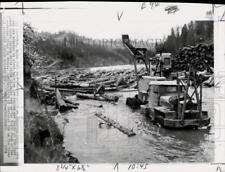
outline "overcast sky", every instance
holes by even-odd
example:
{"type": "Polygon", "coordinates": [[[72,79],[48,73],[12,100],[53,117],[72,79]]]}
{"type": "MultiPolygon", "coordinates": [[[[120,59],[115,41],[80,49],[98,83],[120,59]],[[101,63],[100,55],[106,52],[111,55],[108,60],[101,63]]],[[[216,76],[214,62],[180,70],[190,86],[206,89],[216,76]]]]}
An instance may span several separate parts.
{"type": "Polygon", "coordinates": [[[132,39],[161,39],[170,33],[172,27],[181,26],[185,23],[188,23],[190,20],[205,19],[206,11],[208,11],[212,8],[210,4],[203,4],[161,3],[156,7],[154,5],[151,9],[150,3],[134,2],[53,2],[43,3],[25,2],[23,7],[45,7],[56,8],[49,10],[25,10],[25,16],[24,20],[29,23],[30,23],[39,31],[57,32],[61,30],[68,30],[73,31],[81,35],[89,37],[101,39],[102,38],[121,38],[121,35],[125,33],[129,34],[132,39]],[[174,14],[167,14],[165,8],[170,5],[178,5],[179,10],[174,14]],[[121,14],[123,12],[120,22],[118,19],[117,13],[121,14]],[[67,9],[55,9],[57,8],[69,8],[67,9]]]}

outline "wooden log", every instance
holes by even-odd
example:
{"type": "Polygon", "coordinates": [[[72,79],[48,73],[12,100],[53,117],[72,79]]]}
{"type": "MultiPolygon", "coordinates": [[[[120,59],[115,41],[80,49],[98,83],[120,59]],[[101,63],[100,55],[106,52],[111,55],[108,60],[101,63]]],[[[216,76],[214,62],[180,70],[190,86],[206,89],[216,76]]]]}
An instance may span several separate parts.
{"type": "Polygon", "coordinates": [[[105,94],[101,95],[95,95],[95,96],[92,94],[88,94],[78,93],[76,94],[78,98],[85,99],[90,99],[102,101],[106,101],[111,102],[109,101],[113,102],[117,102],[119,98],[118,96],[112,96],[114,95],[110,96],[105,94]]]}
{"type": "Polygon", "coordinates": [[[54,84],[49,85],[54,88],[56,87],[59,88],[67,88],[71,89],[74,88],[78,88],[83,87],[79,84],[72,84],[64,83],[60,83],[56,85],[54,84]]]}
{"type": "Polygon", "coordinates": [[[89,84],[93,84],[101,82],[104,82],[110,80],[110,77],[106,77],[106,78],[95,79],[95,80],[89,82],[89,84]]]}
{"type": "Polygon", "coordinates": [[[67,99],[63,99],[68,105],[68,103],[73,105],[76,106],[80,105],[78,104],[80,103],[76,103],[72,101],[67,99]]]}
{"type": "MultiPolygon", "coordinates": [[[[93,93],[94,91],[94,89],[92,88],[78,88],[74,89],[76,88],[72,89],[58,88],[59,91],[62,92],[77,93],[77,92],[84,93],[93,93]]],[[[47,87],[43,89],[45,89],[45,90],[49,91],[53,91],[56,89],[49,87],[47,87]]]]}
{"type": "Polygon", "coordinates": [[[124,76],[119,76],[115,84],[115,85],[118,89],[118,86],[123,85],[127,85],[127,83],[126,83],[124,78],[126,77],[124,76]]]}
{"type": "Polygon", "coordinates": [[[184,48],[179,50],[179,52],[175,57],[174,61],[172,65],[174,70],[181,70],[183,69],[188,70],[188,64],[190,64],[196,69],[200,71],[202,71],[206,69],[209,70],[213,65],[213,60],[211,63],[211,59],[213,59],[213,45],[212,44],[210,45],[204,44],[206,45],[201,44],[197,44],[199,45],[188,47],[184,47],[184,48]]]}
{"type": "Polygon", "coordinates": [[[99,94],[104,94],[105,87],[104,89],[104,87],[101,83],[96,89],[94,92],[94,95],[99,94]]]}
{"type": "Polygon", "coordinates": [[[63,100],[61,95],[58,89],[56,89],[56,100],[57,106],[60,112],[63,111],[67,110],[68,109],[67,105],[64,100],[63,100]]]}
{"type": "Polygon", "coordinates": [[[110,95],[112,96],[110,96],[106,94],[104,94],[100,96],[106,100],[104,101],[110,101],[117,102],[119,99],[119,97],[117,96],[110,95]]]}
{"type": "Polygon", "coordinates": [[[111,85],[115,83],[117,81],[114,79],[112,79],[110,80],[102,82],[97,83],[99,84],[104,85],[111,85]]]}
{"type": "Polygon", "coordinates": [[[82,84],[83,83],[79,84],[73,84],[62,83],[55,85],[53,84],[49,86],[54,88],[58,87],[56,88],[72,89],[93,89],[94,87],[89,84],[84,83],[82,84]]]}
{"type": "Polygon", "coordinates": [[[135,134],[131,128],[131,130],[124,127],[117,122],[107,117],[100,113],[96,113],[95,115],[104,121],[118,129],[120,131],[127,135],[128,137],[136,135],[136,132],[135,134]]]}
{"type": "MultiPolygon", "coordinates": [[[[71,94],[82,93],[88,93],[90,94],[94,92],[94,89],[66,89],[58,88],[60,92],[71,93],[71,94]]],[[[105,91],[117,91],[117,88],[118,87],[113,86],[114,87],[105,87],[105,91]]],[[[49,92],[50,90],[50,92],[55,91],[55,89],[50,87],[45,87],[44,90],[49,92]]],[[[125,88],[125,86],[119,86],[118,88],[120,88],[118,89],[125,88]]]]}
{"type": "Polygon", "coordinates": [[[78,107],[78,105],[75,105],[70,103],[66,103],[67,107],[67,109],[73,109],[71,108],[77,109],[78,107]]]}
{"type": "Polygon", "coordinates": [[[105,91],[117,91],[117,87],[113,86],[114,87],[105,87],[105,91]]]}

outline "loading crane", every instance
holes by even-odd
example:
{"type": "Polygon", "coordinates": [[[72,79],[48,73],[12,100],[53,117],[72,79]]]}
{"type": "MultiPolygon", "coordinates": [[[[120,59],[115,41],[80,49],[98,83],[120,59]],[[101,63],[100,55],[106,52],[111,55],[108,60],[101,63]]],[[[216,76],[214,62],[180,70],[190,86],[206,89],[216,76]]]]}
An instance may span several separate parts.
{"type": "Polygon", "coordinates": [[[137,81],[139,81],[139,77],[137,71],[137,62],[141,60],[142,61],[144,62],[146,69],[148,75],[150,76],[150,61],[148,57],[147,56],[147,49],[145,48],[135,48],[131,43],[129,37],[129,35],[122,35],[122,39],[124,46],[128,49],[130,53],[133,57],[133,61],[135,70],[136,78],[137,76],[137,81]]]}
{"type": "MultiPolygon", "coordinates": [[[[153,122],[159,124],[164,127],[181,129],[182,128],[197,128],[210,125],[210,118],[207,111],[202,111],[202,87],[201,76],[197,75],[197,71],[195,70],[193,66],[189,65],[189,71],[182,73],[177,72],[176,80],[168,81],[165,77],[159,76],[150,76],[150,67],[151,67],[149,58],[147,58],[146,53],[147,50],[144,48],[135,48],[130,42],[128,35],[122,35],[122,38],[124,45],[130,52],[133,57],[135,72],[137,77],[138,93],[134,100],[138,99],[142,102],[148,102],[143,104],[141,108],[144,108],[144,114],[150,117],[153,122]],[[140,79],[137,73],[137,60],[142,60],[146,66],[147,76],[142,76],[140,79]],[[191,82],[192,82],[194,90],[191,94],[189,94],[190,90],[191,82]]],[[[134,101],[130,101],[132,106],[132,104],[134,101]]]]}

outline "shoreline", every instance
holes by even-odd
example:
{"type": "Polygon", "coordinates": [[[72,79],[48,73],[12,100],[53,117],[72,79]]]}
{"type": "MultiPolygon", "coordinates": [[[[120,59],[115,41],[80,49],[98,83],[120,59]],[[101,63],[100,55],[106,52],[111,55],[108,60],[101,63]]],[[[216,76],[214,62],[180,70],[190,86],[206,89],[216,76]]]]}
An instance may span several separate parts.
{"type": "Polygon", "coordinates": [[[50,112],[47,105],[40,102],[40,98],[42,95],[38,92],[35,91],[34,87],[36,87],[35,80],[31,79],[25,86],[25,101],[24,124],[24,136],[25,134],[24,143],[24,162],[27,163],[80,163],[77,157],[73,156],[70,151],[65,150],[64,143],[64,136],[57,123],[54,118],[54,117],[58,110],[55,108],[50,112]],[[37,97],[33,96],[36,95],[37,97]]]}

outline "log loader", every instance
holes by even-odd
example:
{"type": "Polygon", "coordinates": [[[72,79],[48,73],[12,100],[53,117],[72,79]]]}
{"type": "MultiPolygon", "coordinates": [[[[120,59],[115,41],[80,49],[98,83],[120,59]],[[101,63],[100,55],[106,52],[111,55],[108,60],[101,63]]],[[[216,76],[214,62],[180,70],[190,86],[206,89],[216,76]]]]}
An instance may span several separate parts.
{"type": "Polygon", "coordinates": [[[202,76],[197,74],[197,70],[191,65],[189,65],[189,72],[177,72],[176,80],[168,80],[163,76],[158,76],[150,75],[150,64],[148,59],[146,56],[146,51],[148,50],[133,47],[130,42],[128,35],[122,35],[122,39],[125,47],[130,51],[133,56],[135,70],[137,78],[138,92],[138,97],[141,102],[147,102],[141,105],[141,112],[150,117],[151,121],[160,125],[167,128],[173,128],[178,129],[189,128],[196,129],[205,126],[209,126],[210,122],[210,119],[207,111],[202,110],[202,84],[201,80],[202,76]],[[139,58],[144,61],[148,75],[139,77],[137,74],[137,67],[136,62],[139,58]],[[191,82],[193,86],[191,89],[191,82]]]}

